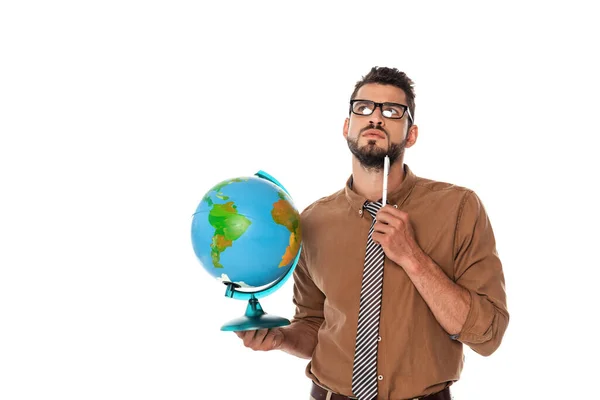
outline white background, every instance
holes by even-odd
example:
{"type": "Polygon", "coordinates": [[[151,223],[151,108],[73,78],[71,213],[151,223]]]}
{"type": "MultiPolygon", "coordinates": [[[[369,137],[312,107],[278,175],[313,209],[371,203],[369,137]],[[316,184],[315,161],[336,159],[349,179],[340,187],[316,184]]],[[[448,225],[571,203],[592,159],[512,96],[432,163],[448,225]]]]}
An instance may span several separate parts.
{"type": "MultiPolygon", "coordinates": [[[[291,193],[299,209],[342,187],[350,172],[350,157],[341,132],[352,87],[373,66],[394,66],[406,72],[416,82],[416,121],[421,130],[417,145],[407,151],[405,161],[417,175],[470,187],[480,195],[492,221],[504,266],[511,319],[504,341],[497,352],[486,359],[466,349],[466,365],[461,379],[453,388],[456,400],[550,398],[597,393],[598,219],[597,173],[598,99],[597,19],[591,6],[569,2],[497,2],[493,5],[455,2],[347,2],[329,5],[324,2],[199,2],[161,1],[45,2],[5,1],[0,12],[0,399],[308,399],[309,380],[303,375],[306,362],[281,352],[259,353],[244,348],[236,335],[219,331],[220,324],[243,313],[246,304],[224,297],[224,287],[211,279],[195,259],[190,240],[191,216],[205,191],[220,180],[265,170],[281,181],[291,193]]],[[[281,291],[260,301],[267,312],[292,317],[291,279],[281,291]]]]}

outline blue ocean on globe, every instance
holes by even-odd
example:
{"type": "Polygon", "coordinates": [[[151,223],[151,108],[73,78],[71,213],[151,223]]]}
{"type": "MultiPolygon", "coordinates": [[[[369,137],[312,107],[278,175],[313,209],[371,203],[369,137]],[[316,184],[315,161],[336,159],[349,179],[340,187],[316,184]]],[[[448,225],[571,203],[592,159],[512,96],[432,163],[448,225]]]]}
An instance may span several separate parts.
{"type": "Polygon", "coordinates": [[[221,281],[232,282],[244,287],[261,287],[276,281],[285,275],[292,266],[300,248],[301,240],[301,231],[299,223],[299,214],[290,197],[282,188],[263,178],[254,176],[231,179],[221,182],[210,189],[201,200],[193,216],[191,237],[194,251],[203,268],[211,275],[221,281]]]}

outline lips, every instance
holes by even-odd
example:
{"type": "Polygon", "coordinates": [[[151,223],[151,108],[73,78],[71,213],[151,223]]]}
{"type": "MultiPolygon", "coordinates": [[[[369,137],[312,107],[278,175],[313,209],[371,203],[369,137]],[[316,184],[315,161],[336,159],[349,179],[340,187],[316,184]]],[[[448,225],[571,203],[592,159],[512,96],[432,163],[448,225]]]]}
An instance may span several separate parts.
{"type": "Polygon", "coordinates": [[[385,135],[380,131],[375,129],[370,129],[366,131],[363,134],[364,137],[372,138],[376,137],[377,138],[385,139],[385,135]]]}

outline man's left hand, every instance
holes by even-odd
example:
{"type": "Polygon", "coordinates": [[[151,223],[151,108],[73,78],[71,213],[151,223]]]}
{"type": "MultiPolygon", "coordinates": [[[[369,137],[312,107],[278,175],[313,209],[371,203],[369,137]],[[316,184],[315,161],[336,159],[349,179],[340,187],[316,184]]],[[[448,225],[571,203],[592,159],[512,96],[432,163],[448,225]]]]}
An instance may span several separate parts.
{"type": "Polygon", "coordinates": [[[404,268],[410,267],[422,252],[422,250],[416,241],[414,231],[407,213],[387,204],[380,209],[376,216],[376,222],[374,226],[374,231],[372,235],[373,240],[381,245],[387,257],[404,268]]]}

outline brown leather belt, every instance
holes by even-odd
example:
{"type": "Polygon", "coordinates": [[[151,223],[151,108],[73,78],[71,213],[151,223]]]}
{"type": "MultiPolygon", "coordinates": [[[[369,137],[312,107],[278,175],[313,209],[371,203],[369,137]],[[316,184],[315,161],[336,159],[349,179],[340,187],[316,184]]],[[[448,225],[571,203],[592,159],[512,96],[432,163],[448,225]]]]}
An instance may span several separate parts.
{"type": "MultiPolygon", "coordinates": [[[[315,400],[342,400],[357,399],[355,398],[333,393],[319,386],[313,382],[312,384],[311,395],[315,400]]],[[[417,397],[412,400],[451,400],[450,391],[448,387],[440,392],[435,393],[427,396],[421,397],[417,397]]]]}

